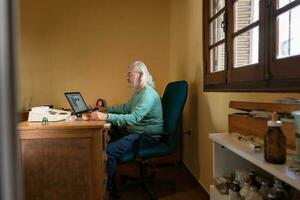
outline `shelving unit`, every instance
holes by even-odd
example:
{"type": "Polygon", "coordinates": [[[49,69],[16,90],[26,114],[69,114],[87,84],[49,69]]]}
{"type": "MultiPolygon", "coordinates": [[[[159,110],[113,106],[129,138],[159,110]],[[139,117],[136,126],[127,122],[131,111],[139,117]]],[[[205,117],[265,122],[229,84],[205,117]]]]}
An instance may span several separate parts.
{"type": "MultiPolygon", "coordinates": [[[[287,156],[287,162],[282,165],[278,165],[266,163],[264,159],[264,155],[263,151],[254,151],[248,144],[241,141],[235,136],[233,134],[221,133],[215,133],[208,136],[213,142],[213,177],[228,176],[232,173],[234,173],[235,169],[241,169],[250,168],[270,174],[287,183],[298,190],[300,190],[300,176],[295,174],[294,172],[289,169],[289,165],[300,165],[295,162],[291,156],[287,156]]],[[[211,199],[216,200],[225,200],[229,197],[225,195],[216,195],[217,190],[214,186],[210,186],[211,199]]]]}

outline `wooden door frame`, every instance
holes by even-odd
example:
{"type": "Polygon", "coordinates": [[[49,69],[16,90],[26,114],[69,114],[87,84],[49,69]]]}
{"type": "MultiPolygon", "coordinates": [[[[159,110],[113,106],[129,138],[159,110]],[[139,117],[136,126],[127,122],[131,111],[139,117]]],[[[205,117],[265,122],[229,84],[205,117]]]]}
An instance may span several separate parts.
{"type": "Polygon", "coordinates": [[[16,131],[17,118],[16,111],[16,80],[15,76],[17,59],[17,45],[16,36],[17,32],[16,28],[17,23],[16,23],[18,8],[17,0],[0,0],[0,177],[1,175],[0,184],[0,199],[13,200],[18,199],[22,199],[20,160],[19,157],[19,144],[18,135],[16,131]]]}

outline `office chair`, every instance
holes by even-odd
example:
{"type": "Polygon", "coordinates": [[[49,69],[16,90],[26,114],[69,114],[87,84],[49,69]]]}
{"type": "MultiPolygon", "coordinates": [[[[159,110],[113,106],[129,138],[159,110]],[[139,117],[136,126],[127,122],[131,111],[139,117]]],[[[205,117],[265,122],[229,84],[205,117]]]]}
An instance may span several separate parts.
{"type": "MultiPolygon", "coordinates": [[[[153,176],[147,174],[146,167],[152,162],[148,161],[152,158],[165,156],[174,153],[176,149],[177,139],[176,132],[186,100],[187,96],[188,89],[188,85],[186,81],[174,81],[176,82],[171,82],[167,85],[162,98],[162,104],[164,124],[164,133],[142,133],[139,138],[134,149],[134,151],[126,153],[121,156],[118,161],[121,164],[130,162],[135,161],[139,162],[139,177],[135,179],[132,185],[140,184],[144,186],[150,195],[150,199],[158,199],[152,190],[149,185],[157,183],[160,184],[167,184],[172,189],[176,188],[175,182],[168,181],[170,182],[155,181],[153,176]],[[139,149],[139,144],[141,140],[145,135],[158,135],[162,137],[160,142],[157,144],[143,149],[139,149]]],[[[121,181],[123,184],[127,180],[134,180],[134,178],[129,177],[125,175],[121,175],[121,181]]]]}

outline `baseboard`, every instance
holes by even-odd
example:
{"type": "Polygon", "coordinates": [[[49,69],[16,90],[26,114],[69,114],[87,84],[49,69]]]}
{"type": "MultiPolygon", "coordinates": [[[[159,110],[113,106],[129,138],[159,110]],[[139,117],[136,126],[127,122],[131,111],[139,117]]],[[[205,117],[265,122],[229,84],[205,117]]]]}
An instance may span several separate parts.
{"type": "Polygon", "coordinates": [[[191,169],[189,167],[183,160],[182,162],[184,165],[189,171],[197,181],[199,184],[199,185],[203,190],[204,191],[206,192],[207,197],[209,197],[209,189],[205,187],[204,186],[201,182],[195,175],[191,169]]]}

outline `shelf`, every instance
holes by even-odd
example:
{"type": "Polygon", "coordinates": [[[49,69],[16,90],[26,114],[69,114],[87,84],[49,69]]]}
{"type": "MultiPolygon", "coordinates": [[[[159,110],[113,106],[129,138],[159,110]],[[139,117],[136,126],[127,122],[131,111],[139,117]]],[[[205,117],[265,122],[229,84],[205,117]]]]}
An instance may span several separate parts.
{"type": "Polygon", "coordinates": [[[252,149],[245,143],[238,140],[235,135],[224,133],[215,133],[213,134],[209,134],[209,138],[215,142],[223,146],[229,150],[233,152],[242,158],[252,163],[262,169],[281,180],[287,183],[292,186],[298,190],[300,190],[300,176],[297,175],[287,167],[290,165],[296,165],[295,161],[293,161],[292,156],[287,156],[287,162],[282,165],[278,165],[267,163],[264,159],[264,154],[262,150],[257,152],[252,149]]]}

